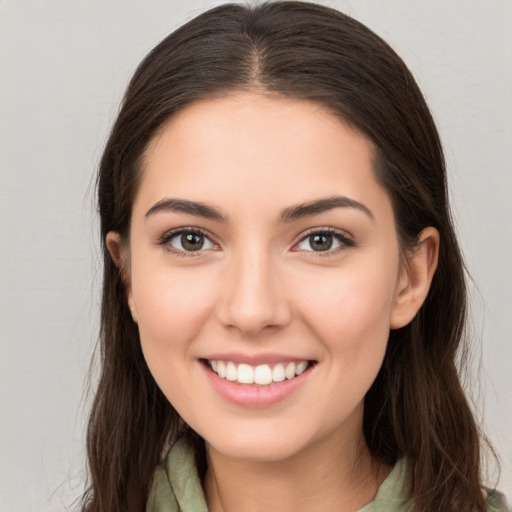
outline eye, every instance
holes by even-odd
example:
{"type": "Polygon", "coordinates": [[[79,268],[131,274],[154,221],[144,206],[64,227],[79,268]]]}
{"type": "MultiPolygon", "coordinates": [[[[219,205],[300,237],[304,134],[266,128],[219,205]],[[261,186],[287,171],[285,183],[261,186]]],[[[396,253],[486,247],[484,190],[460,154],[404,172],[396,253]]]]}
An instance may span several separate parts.
{"type": "Polygon", "coordinates": [[[295,246],[296,250],[318,252],[334,252],[344,246],[354,246],[354,243],[347,235],[332,229],[325,229],[310,233],[301,239],[299,243],[295,246]]]}
{"type": "Polygon", "coordinates": [[[217,248],[216,244],[214,244],[206,234],[199,230],[190,228],[188,229],[183,229],[165,234],[161,239],[159,243],[165,246],[170,250],[177,253],[192,253],[217,248]]]}

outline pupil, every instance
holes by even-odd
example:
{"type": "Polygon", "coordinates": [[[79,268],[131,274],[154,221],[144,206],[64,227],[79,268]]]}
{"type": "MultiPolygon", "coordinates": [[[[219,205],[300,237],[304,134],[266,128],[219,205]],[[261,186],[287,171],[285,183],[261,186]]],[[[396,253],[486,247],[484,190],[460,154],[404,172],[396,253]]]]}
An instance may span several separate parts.
{"type": "Polygon", "coordinates": [[[204,243],[204,239],[203,235],[192,233],[182,234],[181,241],[182,246],[185,250],[192,251],[198,251],[203,247],[204,243]]]}
{"type": "Polygon", "coordinates": [[[313,250],[320,251],[325,251],[330,249],[332,245],[333,240],[332,239],[332,235],[326,234],[317,234],[312,237],[311,245],[313,250]]]}

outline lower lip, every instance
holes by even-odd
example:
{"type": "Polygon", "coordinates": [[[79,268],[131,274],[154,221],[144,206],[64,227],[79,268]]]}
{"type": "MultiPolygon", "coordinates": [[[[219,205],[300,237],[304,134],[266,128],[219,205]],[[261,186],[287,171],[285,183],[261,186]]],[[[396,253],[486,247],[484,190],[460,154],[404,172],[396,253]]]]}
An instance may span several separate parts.
{"type": "Polygon", "coordinates": [[[282,401],[291,395],[296,391],[304,384],[312,370],[311,366],[306,369],[302,374],[291,379],[263,386],[245,384],[241,384],[221,378],[207,366],[201,362],[203,368],[215,391],[226,400],[239,406],[251,408],[261,408],[268,407],[282,401]]]}

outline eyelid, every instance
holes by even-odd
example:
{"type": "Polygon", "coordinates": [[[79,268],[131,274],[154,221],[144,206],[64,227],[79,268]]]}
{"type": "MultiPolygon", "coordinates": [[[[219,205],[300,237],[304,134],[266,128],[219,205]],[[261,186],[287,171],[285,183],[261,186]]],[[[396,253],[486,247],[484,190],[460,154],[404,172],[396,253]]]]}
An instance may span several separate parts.
{"type": "Polygon", "coordinates": [[[292,252],[297,252],[301,251],[314,254],[314,255],[319,257],[332,255],[348,247],[353,247],[356,245],[352,235],[343,230],[331,227],[314,227],[316,228],[311,228],[302,233],[297,241],[292,246],[292,252]],[[341,246],[324,251],[311,251],[299,249],[296,247],[308,238],[316,234],[329,234],[336,238],[339,242],[341,246]]]}
{"type": "Polygon", "coordinates": [[[160,246],[163,246],[167,251],[179,256],[192,257],[201,255],[212,249],[200,249],[196,251],[183,251],[170,245],[170,241],[177,236],[189,233],[200,234],[210,241],[215,248],[219,248],[219,244],[215,240],[213,236],[205,229],[193,226],[184,226],[172,229],[167,231],[158,238],[156,243],[160,246]]]}

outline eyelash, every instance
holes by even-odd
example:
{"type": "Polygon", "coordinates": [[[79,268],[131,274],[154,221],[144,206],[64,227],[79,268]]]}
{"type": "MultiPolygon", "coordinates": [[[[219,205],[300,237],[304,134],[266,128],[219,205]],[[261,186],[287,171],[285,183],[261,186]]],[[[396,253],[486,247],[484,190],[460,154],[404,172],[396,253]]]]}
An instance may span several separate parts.
{"type": "Polygon", "coordinates": [[[171,240],[179,236],[186,234],[193,234],[202,236],[214,246],[219,247],[212,239],[211,235],[203,229],[195,227],[187,227],[185,228],[181,228],[164,233],[158,240],[157,244],[164,247],[169,252],[181,257],[192,257],[199,256],[206,249],[200,249],[196,251],[188,251],[177,249],[170,244],[171,240]]]}
{"type": "MultiPolygon", "coordinates": [[[[324,251],[305,251],[313,254],[317,257],[326,257],[337,253],[345,248],[354,247],[356,242],[345,232],[329,227],[323,228],[314,228],[302,235],[299,241],[293,244],[292,252],[299,252],[301,249],[295,249],[298,245],[315,235],[330,235],[341,245],[333,249],[329,249],[324,251]]],[[[205,249],[200,249],[196,251],[189,251],[177,249],[170,244],[171,240],[179,236],[186,234],[193,234],[202,236],[210,242],[214,247],[219,247],[212,239],[210,234],[201,228],[193,227],[186,228],[181,228],[167,232],[159,238],[157,244],[164,247],[168,251],[180,257],[193,257],[201,255],[205,249]]]]}
{"type": "MultiPolygon", "coordinates": [[[[347,248],[353,247],[356,245],[352,237],[346,232],[330,227],[326,227],[324,228],[314,228],[306,232],[294,246],[295,247],[315,235],[329,235],[339,242],[339,247],[322,251],[313,251],[315,250],[305,251],[311,253],[316,257],[326,257],[331,256],[347,248]]],[[[297,253],[300,250],[296,249],[297,253]]]]}

